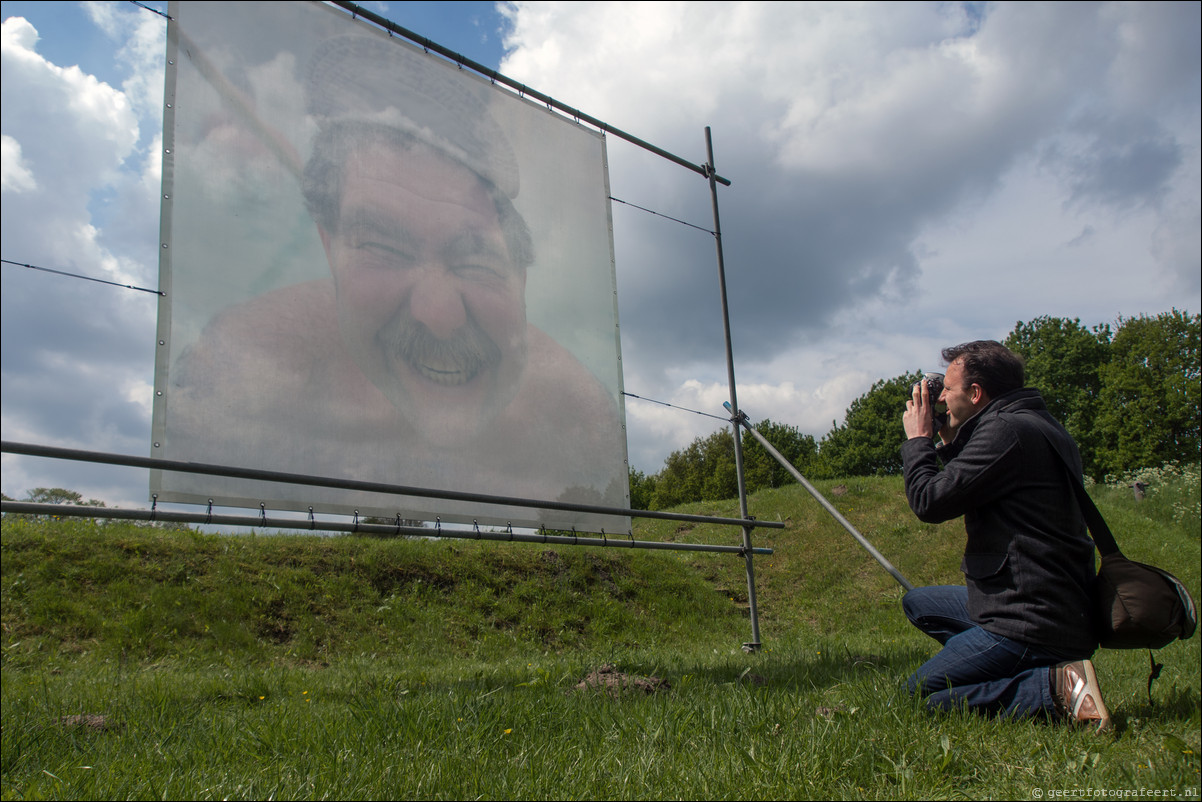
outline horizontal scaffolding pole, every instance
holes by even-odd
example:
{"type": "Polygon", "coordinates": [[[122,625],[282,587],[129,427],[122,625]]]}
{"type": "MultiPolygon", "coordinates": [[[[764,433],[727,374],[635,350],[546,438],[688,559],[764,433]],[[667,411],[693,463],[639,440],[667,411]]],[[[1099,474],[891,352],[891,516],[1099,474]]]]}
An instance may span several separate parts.
{"type": "MultiPolygon", "coordinates": [[[[516,91],[521,95],[533,98],[570,116],[574,119],[588,123],[603,132],[615,136],[708,178],[710,169],[705,165],[699,165],[673,154],[612,126],[499,73],[488,67],[440,45],[427,38],[405,28],[355,3],[342,0],[331,0],[332,4],[338,6],[383,28],[404,37],[428,50],[436,53],[516,91]]],[[[714,180],[726,186],[731,184],[730,180],[714,174],[714,180]]]]}
{"type": "MultiPolygon", "coordinates": [[[[0,501],[0,513],[57,517],[82,517],[144,521],[154,523],[196,523],[263,528],[340,532],[385,536],[400,536],[552,544],[718,553],[744,554],[744,547],[647,541],[637,541],[630,537],[602,537],[555,534],[548,532],[531,533],[486,531],[478,529],[464,530],[355,522],[349,523],[269,518],[265,516],[206,515],[155,510],[136,510],[105,507],[0,501]]],[[[753,548],[753,554],[772,555],[772,548],[753,548]]]]}
{"type": "Polygon", "coordinates": [[[784,522],[758,521],[752,518],[742,519],[575,504],[397,485],[200,463],[186,462],[4,441],[0,441],[0,452],[30,456],[208,475],[300,485],[324,487],[478,503],[586,513],[746,527],[785,528],[784,522]]]}

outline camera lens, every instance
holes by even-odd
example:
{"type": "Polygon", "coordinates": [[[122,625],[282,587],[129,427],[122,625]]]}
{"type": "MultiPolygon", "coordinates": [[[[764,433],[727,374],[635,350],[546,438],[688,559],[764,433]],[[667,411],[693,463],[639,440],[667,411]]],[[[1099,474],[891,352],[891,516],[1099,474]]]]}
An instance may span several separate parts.
{"type": "Polygon", "coordinates": [[[928,382],[929,395],[932,401],[937,400],[942,393],[944,388],[944,374],[932,372],[928,372],[924,374],[924,379],[928,382]]]}
{"type": "Polygon", "coordinates": [[[933,417],[936,433],[948,421],[946,404],[938,401],[944,390],[944,374],[935,372],[925,372],[923,380],[927,382],[929,399],[932,406],[933,417]]]}
{"type": "Polygon", "coordinates": [[[947,404],[941,404],[939,398],[944,392],[944,374],[938,373],[925,373],[922,378],[927,381],[927,390],[930,394],[930,408],[932,408],[932,414],[935,419],[935,432],[939,432],[947,421],[947,404]]]}

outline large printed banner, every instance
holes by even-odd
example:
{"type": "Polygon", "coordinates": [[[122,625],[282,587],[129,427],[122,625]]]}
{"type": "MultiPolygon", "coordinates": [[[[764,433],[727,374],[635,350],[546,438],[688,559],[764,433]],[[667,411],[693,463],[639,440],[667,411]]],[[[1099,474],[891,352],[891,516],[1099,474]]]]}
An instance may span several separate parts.
{"type": "MultiPolygon", "coordinates": [[[[162,224],[161,288],[152,455],[161,458],[498,496],[627,508],[629,499],[606,153],[602,136],[322,3],[173,2],[170,7],[162,224]]],[[[159,500],[397,517],[625,532],[628,518],[300,486],[156,471],[150,489],[159,500]]]]}

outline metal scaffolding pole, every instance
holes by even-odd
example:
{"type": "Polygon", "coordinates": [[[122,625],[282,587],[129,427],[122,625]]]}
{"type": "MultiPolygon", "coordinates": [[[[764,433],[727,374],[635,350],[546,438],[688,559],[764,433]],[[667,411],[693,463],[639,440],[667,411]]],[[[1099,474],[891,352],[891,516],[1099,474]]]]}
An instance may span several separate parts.
{"type": "MultiPolygon", "coordinates": [[[[234,467],[221,465],[168,460],[5,441],[0,441],[0,452],[39,457],[218,476],[320,487],[326,487],[491,504],[594,513],[623,516],[749,527],[784,528],[783,522],[756,521],[745,518],[729,518],[657,511],[627,509],[455,491],[450,491],[347,479],[234,467]]],[[[109,508],[90,508],[100,513],[95,517],[111,517],[109,508]]]]}
{"type": "MultiPolygon", "coordinates": [[[[837,510],[780,452],[771,445],[767,439],[751,426],[745,414],[740,411],[732,416],[732,420],[746,428],[758,441],[772,457],[788,471],[869,553],[907,591],[913,590],[914,586],[843,516],[837,510]]],[[[730,410],[738,408],[723,404],[730,410]]]]}
{"type": "Polygon", "coordinates": [[[472,60],[355,3],[344,0],[331,0],[332,4],[351,12],[353,16],[365,19],[386,30],[399,35],[415,43],[487,78],[494,83],[503,85],[517,92],[520,96],[534,99],[578,121],[593,126],[607,135],[612,135],[679,165],[704,176],[711,176],[719,183],[729,185],[731,181],[719,175],[713,175],[709,165],[698,165],[598,119],[504,75],[478,62],[472,60]]]}
{"type": "MultiPolygon", "coordinates": [[[[633,540],[633,537],[580,535],[546,531],[536,533],[471,529],[434,528],[397,524],[366,523],[357,520],[346,522],[269,518],[264,509],[258,516],[187,513],[154,509],[148,510],[8,501],[0,502],[0,511],[7,514],[44,516],[48,518],[77,517],[140,521],[151,523],[205,524],[295,531],[334,532],[392,537],[405,537],[476,540],[655,550],[740,554],[742,548],[735,546],[633,540]]],[[[774,553],[771,548],[759,548],[756,553],[767,555],[774,553]]]]}
{"type": "MultiPolygon", "coordinates": [[[[724,260],[719,213],[717,189],[717,175],[714,163],[711,129],[707,125],[705,132],[707,155],[706,172],[709,182],[713,212],[714,232],[720,288],[722,314],[731,408],[738,409],[724,260]]],[[[750,526],[743,525],[742,534],[748,593],[749,611],[752,629],[752,640],[744,645],[746,651],[757,651],[761,646],[750,526]]],[[[732,419],[737,481],[741,517],[745,520],[749,518],[740,431],[736,421],[732,419]]]]}

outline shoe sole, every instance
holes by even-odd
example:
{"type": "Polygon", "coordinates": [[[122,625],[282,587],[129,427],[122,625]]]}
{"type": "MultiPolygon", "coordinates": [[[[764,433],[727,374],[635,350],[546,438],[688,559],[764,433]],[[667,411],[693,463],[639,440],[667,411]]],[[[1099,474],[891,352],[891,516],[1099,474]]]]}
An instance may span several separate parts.
{"type": "Polygon", "coordinates": [[[1112,723],[1111,715],[1101,696],[1100,685],[1092,661],[1084,660],[1082,666],[1085,676],[1086,686],[1082,694],[1087,694],[1093,699],[1095,707],[1100,717],[1094,732],[1099,733],[1109,730],[1112,723]]]}

